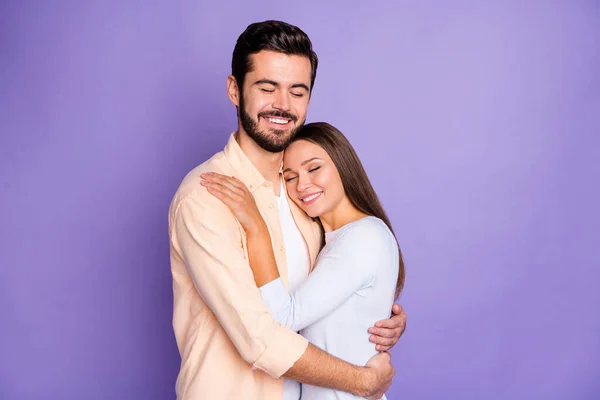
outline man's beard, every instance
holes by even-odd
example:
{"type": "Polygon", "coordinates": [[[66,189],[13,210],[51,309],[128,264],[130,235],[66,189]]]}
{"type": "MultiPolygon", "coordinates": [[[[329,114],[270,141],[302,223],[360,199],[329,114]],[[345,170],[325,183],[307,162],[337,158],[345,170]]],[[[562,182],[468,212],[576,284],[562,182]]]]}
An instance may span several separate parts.
{"type": "MultiPolygon", "coordinates": [[[[284,151],[293,140],[298,130],[304,124],[304,120],[294,128],[293,128],[286,134],[286,130],[269,129],[270,134],[260,130],[257,122],[252,119],[245,109],[245,105],[242,94],[238,110],[242,126],[246,133],[263,149],[269,152],[276,153],[284,151]]],[[[283,111],[271,110],[273,111],[263,112],[256,115],[259,121],[261,117],[267,117],[267,116],[287,118],[294,122],[298,119],[295,115],[283,111]]]]}

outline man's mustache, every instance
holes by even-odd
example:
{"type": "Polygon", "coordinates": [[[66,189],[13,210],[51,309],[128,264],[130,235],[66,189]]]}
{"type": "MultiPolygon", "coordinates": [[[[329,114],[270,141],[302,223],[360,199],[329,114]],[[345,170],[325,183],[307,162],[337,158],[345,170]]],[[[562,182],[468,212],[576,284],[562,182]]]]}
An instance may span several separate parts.
{"type": "Polygon", "coordinates": [[[298,118],[294,115],[290,113],[282,111],[266,111],[258,114],[259,119],[260,118],[269,117],[279,117],[289,119],[295,122],[296,122],[298,118]]]}

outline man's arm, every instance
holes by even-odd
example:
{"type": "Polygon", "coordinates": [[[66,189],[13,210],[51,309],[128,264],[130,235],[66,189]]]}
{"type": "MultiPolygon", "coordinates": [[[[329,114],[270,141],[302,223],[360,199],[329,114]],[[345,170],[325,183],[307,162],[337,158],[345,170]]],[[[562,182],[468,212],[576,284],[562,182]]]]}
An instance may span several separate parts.
{"type": "Polygon", "coordinates": [[[315,386],[331,388],[348,392],[370,399],[380,399],[390,386],[395,372],[389,353],[381,353],[370,359],[365,368],[357,366],[345,362],[309,344],[304,354],[284,376],[290,379],[315,386]]]}
{"type": "Polygon", "coordinates": [[[382,362],[368,367],[358,367],[336,358],[308,344],[306,339],[276,322],[263,304],[241,245],[241,234],[235,220],[228,209],[217,199],[206,193],[189,196],[181,201],[173,211],[171,233],[173,246],[185,262],[199,294],[211,309],[225,330],[243,359],[254,367],[264,371],[273,377],[278,378],[287,373],[291,379],[310,384],[334,388],[358,394],[373,392],[388,387],[388,377],[391,364],[382,362]]]}
{"type": "MultiPolygon", "coordinates": [[[[246,259],[242,243],[242,235],[236,221],[226,206],[206,192],[202,193],[195,192],[180,200],[171,211],[171,240],[175,256],[183,259],[197,292],[214,314],[243,359],[255,368],[263,371],[276,378],[280,376],[291,367],[304,352],[308,343],[306,339],[276,322],[269,313],[262,301],[246,259]]],[[[199,187],[198,191],[206,190],[199,187]]]]}

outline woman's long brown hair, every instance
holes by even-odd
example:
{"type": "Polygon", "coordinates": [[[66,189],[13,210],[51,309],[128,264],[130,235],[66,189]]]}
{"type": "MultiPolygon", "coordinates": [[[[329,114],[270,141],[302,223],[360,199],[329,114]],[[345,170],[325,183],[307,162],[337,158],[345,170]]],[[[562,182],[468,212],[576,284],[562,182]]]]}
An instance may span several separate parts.
{"type": "Polygon", "coordinates": [[[402,253],[390,221],[378,197],[356,152],[346,137],[336,127],[324,122],[317,122],[304,125],[298,130],[293,141],[304,140],[316,144],[325,150],[331,158],[339,173],[346,194],[350,201],[357,209],[365,214],[379,218],[386,224],[396,239],[399,253],[399,270],[396,288],[395,299],[397,299],[404,286],[405,276],[405,268],[402,253]]]}

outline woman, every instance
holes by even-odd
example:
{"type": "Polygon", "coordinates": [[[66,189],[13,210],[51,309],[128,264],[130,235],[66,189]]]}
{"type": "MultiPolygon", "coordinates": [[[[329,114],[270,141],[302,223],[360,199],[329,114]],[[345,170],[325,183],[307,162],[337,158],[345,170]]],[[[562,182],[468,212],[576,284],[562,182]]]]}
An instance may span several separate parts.
{"type": "MultiPolygon", "coordinates": [[[[300,333],[315,345],[340,358],[357,365],[363,365],[378,352],[368,341],[367,328],[375,321],[388,317],[390,308],[402,289],[404,281],[404,267],[400,250],[389,220],[352,146],[339,130],[326,123],[310,123],[301,128],[284,155],[283,175],[288,196],[311,217],[318,218],[324,230],[325,246],[319,254],[315,268],[302,285],[289,295],[278,271],[268,230],[248,189],[237,179],[214,174],[205,178],[203,182],[210,192],[230,207],[247,234],[249,262],[263,300],[277,321],[300,333]]],[[[302,385],[302,399],[350,399],[356,396],[331,389],[302,385]]]]}

